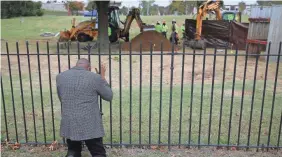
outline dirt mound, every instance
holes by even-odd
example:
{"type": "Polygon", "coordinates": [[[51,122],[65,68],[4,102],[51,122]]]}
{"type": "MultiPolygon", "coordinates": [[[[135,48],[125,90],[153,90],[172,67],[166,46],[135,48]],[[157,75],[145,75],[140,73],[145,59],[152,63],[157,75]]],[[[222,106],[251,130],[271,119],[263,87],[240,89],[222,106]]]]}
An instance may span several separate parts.
{"type": "MultiPolygon", "coordinates": [[[[141,33],[131,40],[132,51],[140,51],[140,43],[142,43],[142,51],[150,51],[150,46],[151,42],[152,44],[153,51],[161,51],[161,42],[163,42],[163,51],[171,51],[172,47],[170,41],[163,36],[162,34],[155,31],[146,31],[141,33]]],[[[129,51],[130,47],[128,42],[122,44],[122,50],[125,51],[129,51]]]]}

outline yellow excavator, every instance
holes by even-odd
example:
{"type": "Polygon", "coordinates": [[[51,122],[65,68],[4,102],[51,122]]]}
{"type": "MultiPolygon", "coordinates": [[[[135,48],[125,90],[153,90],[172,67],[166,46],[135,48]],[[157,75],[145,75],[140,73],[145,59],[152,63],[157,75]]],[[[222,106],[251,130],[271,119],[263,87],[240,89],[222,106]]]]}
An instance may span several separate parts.
{"type": "Polygon", "coordinates": [[[129,32],[131,25],[131,24],[133,21],[135,19],[140,29],[140,32],[152,30],[156,30],[155,29],[154,25],[149,25],[143,22],[140,16],[140,10],[137,8],[133,8],[126,17],[125,21],[123,22],[119,19],[119,15],[118,12],[119,8],[114,6],[113,6],[109,8],[109,25],[111,29],[111,35],[109,38],[111,42],[115,42],[116,41],[120,38],[126,41],[127,43],[129,40],[129,32]],[[121,25],[123,25],[123,29],[122,27],[121,25]]]}
{"type": "Polygon", "coordinates": [[[189,43],[190,47],[194,48],[198,48],[203,49],[207,46],[206,45],[205,41],[201,39],[202,27],[203,18],[209,13],[212,12],[214,12],[216,16],[216,20],[222,20],[222,16],[220,10],[220,9],[223,4],[222,0],[208,0],[205,2],[198,2],[198,8],[196,20],[196,31],[194,40],[190,41],[189,43]]]}
{"type": "Polygon", "coordinates": [[[223,1],[221,0],[207,0],[206,2],[198,1],[198,10],[196,20],[196,31],[195,35],[194,40],[190,41],[189,44],[190,47],[199,49],[203,49],[207,46],[206,45],[205,41],[201,39],[202,31],[202,23],[205,16],[209,13],[215,13],[216,17],[216,20],[220,20],[233,21],[241,22],[241,13],[236,11],[223,11],[221,14],[221,8],[223,5],[223,1]]]}
{"type": "Polygon", "coordinates": [[[81,22],[77,25],[75,27],[75,18],[73,18],[72,23],[72,28],[69,30],[61,31],[60,33],[59,42],[76,41],[82,42],[91,41],[96,37],[98,36],[98,31],[95,27],[96,23],[96,20],[89,20],[81,22]]]}
{"type": "MultiPolygon", "coordinates": [[[[129,40],[129,32],[131,25],[131,24],[134,19],[136,20],[141,32],[155,29],[154,25],[148,25],[144,23],[141,19],[140,14],[140,12],[138,8],[133,8],[126,17],[126,21],[122,22],[119,17],[119,7],[117,6],[109,6],[108,16],[109,24],[112,33],[109,37],[110,42],[116,42],[119,38],[124,39],[127,43],[129,40]]],[[[96,26],[97,22],[94,18],[94,20],[90,20],[84,21],[75,26],[75,19],[73,19],[72,23],[72,27],[70,30],[62,31],[60,32],[60,36],[59,40],[60,42],[65,41],[75,41],[84,42],[91,41],[96,38],[97,38],[98,34],[98,29],[96,26]]]]}

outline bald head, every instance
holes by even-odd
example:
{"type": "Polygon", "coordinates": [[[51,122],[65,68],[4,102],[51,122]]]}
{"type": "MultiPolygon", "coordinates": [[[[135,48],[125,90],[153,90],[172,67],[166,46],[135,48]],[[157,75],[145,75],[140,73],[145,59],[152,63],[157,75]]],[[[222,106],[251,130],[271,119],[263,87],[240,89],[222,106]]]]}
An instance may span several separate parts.
{"type": "Polygon", "coordinates": [[[90,63],[87,59],[83,58],[81,59],[79,59],[76,64],[77,67],[81,67],[87,70],[90,70],[90,63]]]}

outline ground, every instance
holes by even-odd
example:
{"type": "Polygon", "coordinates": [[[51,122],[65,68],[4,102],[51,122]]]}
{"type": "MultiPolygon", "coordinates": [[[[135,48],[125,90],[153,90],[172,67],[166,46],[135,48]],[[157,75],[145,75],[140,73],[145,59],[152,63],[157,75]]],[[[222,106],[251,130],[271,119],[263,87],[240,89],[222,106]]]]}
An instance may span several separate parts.
{"type": "MultiPolygon", "coordinates": [[[[130,148],[106,148],[108,157],[151,157],[196,157],[194,156],[201,157],[216,157],[220,156],[225,157],[231,157],[229,156],[236,157],[276,157],[282,155],[282,151],[272,150],[268,152],[263,152],[247,151],[228,151],[223,149],[205,148],[198,149],[194,148],[189,149],[185,148],[172,148],[171,151],[167,151],[167,149],[150,149],[130,148]]],[[[19,150],[9,150],[3,151],[1,155],[4,157],[12,157],[16,156],[27,157],[39,157],[37,156],[46,157],[63,157],[66,153],[66,148],[62,147],[57,150],[53,151],[49,151],[47,147],[41,146],[43,147],[24,147],[19,150]]],[[[82,153],[82,157],[86,157],[90,156],[88,151],[85,147],[82,153]]]]}
{"type": "MultiPolygon", "coordinates": [[[[282,69],[280,64],[275,102],[273,104],[273,89],[277,65],[274,61],[269,63],[267,81],[264,81],[266,63],[263,57],[258,58],[256,82],[254,80],[254,73],[256,65],[256,58],[249,57],[245,68],[245,56],[237,57],[236,75],[234,75],[234,50],[228,50],[225,83],[225,87],[222,94],[224,56],[216,56],[215,66],[213,70],[214,49],[208,49],[205,64],[205,69],[203,73],[203,55],[199,55],[204,51],[196,51],[194,70],[194,84],[192,84],[193,51],[186,47],[184,63],[182,55],[175,54],[173,68],[171,64],[171,55],[165,52],[162,65],[160,55],[152,55],[152,62],[149,55],[142,55],[142,67],[140,68],[140,55],[133,55],[130,63],[129,55],[118,56],[117,49],[113,49],[112,56],[101,56],[101,61],[106,64],[111,71],[111,84],[115,94],[112,104],[102,102],[103,118],[106,134],[104,139],[105,143],[149,143],[168,143],[168,129],[171,128],[171,144],[185,144],[189,141],[193,144],[205,144],[209,142],[213,144],[239,144],[246,144],[250,134],[249,145],[257,145],[258,134],[259,130],[261,109],[264,109],[261,126],[260,145],[266,145],[270,134],[270,145],[276,146],[279,138],[279,126],[281,122],[282,80],[282,69]],[[173,69],[173,88],[171,92],[170,87],[171,69],[173,69]],[[246,77],[245,92],[242,91],[245,69],[246,77]],[[273,108],[272,130],[269,132],[270,120],[273,108]],[[214,81],[213,101],[211,101],[212,85],[213,75],[214,81]],[[171,104],[171,126],[169,126],[169,108],[171,104]],[[261,98],[264,92],[264,83],[266,86],[265,99],[261,98]],[[193,101],[191,102],[191,86],[193,85],[193,101]],[[142,70],[142,84],[140,84],[140,70],[142,70]],[[238,131],[241,131],[240,141],[238,141],[238,131]],[[203,92],[201,82],[204,78],[203,92]],[[250,118],[251,108],[253,108],[253,114],[250,118]],[[172,99],[170,104],[170,91],[172,94],[172,99]],[[160,72],[162,68],[163,72],[162,78],[160,72]],[[132,74],[132,80],[130,83],[130,74],[132,74]],[[202,117],[198,116],[202,110],[202,117]],[[238,120],[242,114],[242,121],[238,120]],[[200,118],[203,124],[199,125],[200,118]],[[233,89],[233,76],[235,80],[233,89]],[[249,133],[249,125],[252,126],[249,133]],[[130,92],[132,86],[132,96],[130,92]],[[152,72],[150,69],[152,63],[152,72]],[[159,84],[163,85],[161,89],[159,84]]],[[[1,71],[5,101],[8,133],[11,143],[16,140],[16,126],[20,143],[35,141],[44,142],[44,130],[46,134],[46,141],[51,142],[55,140],[61,141],[59,134],[60,112],[60,104],[57,97],[55,85],[55,78],[59,70],[63,71],[74,65],[77,59],[77,55],[67,56],[67,49],[60,50],[60,66],[58,62],[56,38],[43,38],[38,35],[44,32],[57,32],[65,28],[69,29],[72,17],[47,15],[42,17],[25,17],[22,24],[19,18],[1,20],[2,44],[1,52],[6,53],[5,41],[9,41],[9,52],[15,54],[16,50],[15,41],[19,41],[19,54],[26,54],[25,40],[30,41],[29,50],[32,55],[28,59],[27,55],[20,55],[21,79],[19,78],[18,59],[16,55],[10,56],[11,73],[13,81],[14,104],[11,95],[9,69],[7,56],[1,55],[2,66],[1,71]],[[41,54],[47,53],[45,40],[50,40],[50,65],[47,56],[36,57],[36,40],[39,40],[39,49],[41,54]],[[40,91],[39,70],[38,64],[40,69],[42,87],[40,91]],[[24,125],[26,120],[27,139],[25,138],[24,125]],[[21,95],[20,81],[22,79],[23,97],[21,95]],[[32,92],[30,86],[30,79],[32,79],[32,92]],[[25,118],[23,114],[23,106],[25,110],[25,118]],[[30,73],[28,62],[30,58],[30,73]],[[16,108],[13,114],[13,104],[16,108]],[[51,83],[48,81],[50,73],[51,83]],[[16,117],[17,123],[13,123],[16,117]]],[[[218,151],[209,148],[198,150],[191,150],[173,151],[168,153],[156,150],[132,149],[107,149],[110,156],[130,156],[138,154],[140,156],[177,156],[177,152],[184,156],[196,156],[200,155],[207,156],[281,156],[276,152],[267,153],[241,152],[218,151]]],[[[48,156],[50,152],[43,148],[24,147],[16,152],[4,149],[2,156],[31,156],[48,156]]],[[[180,25],[187,16],[165,16],[161,19],[157,16],[141,17],[148,24],[164,19],[168,22],[175,18],[180,25]]],[[[7,139],[4,110],[2,106],[1,123],[1,141],[7,139]]],[[[99,59],[96,55],[91,55],[92,68],[98,67],[99,59]]],[[[131,31],[131,38],[138,34],[138,25],[134,22],[131,31]]],[[[63,156],[64,147],[58,151],[52,152],[52,156],[63,156]]],[[[69,54],[77,53],[77,47],[73,44],[70,49],[69,54]]],[[[81,50],[82,57],[88,58],[87,52],[81,50]]],[[[219,50],[215,53],[224,54],[223,50],[219,50]]],[[[85,17],[76,17],[81,22],[85,17]]],[[[239,51],[238,54],[244,54],[244,51],[239,51]]],[[[161,52],[152,52],[156,54],[161,52]]]]}
{"type": "MultiPolygon", "coordinates": [[[[13,42],[18,41],[23,41],[27,40],[31,41],[42,40],[49,40],[50,38],[39,37],[41,33],[48,32],[59,33],[57,32],[67,29],[68,31],[71,27],[71,20],[76,17],[76,23],[86,20],[90,19],[89,17],[75,16],[62,16],[61,12],[47,12],[46,16],[38,17],[25,17],[9,19],[1,19],[1,39],[7,41],[13,42]]],[[[155,25],[157,21],[161,21],[165,20],[168,26],[171,26],[171,22],[174,18],[179,26],[180,27],[184,22],[185,24],[185,19],[194,18],[195,20],[195,16],[187,15],[175,16],[169,15],[171,16],[141,16],[142,20],[146,23],[155,25]]],[[[130,29],[130,38],[134,38],[138,33],[139,35],[140,31],[137,24],[134,20],[130,29]]],[[[248,22],[247,16],[243,15],[242,22],[248,22]]],[[[121,15],[120,20],[124,21],[126,17],[121,15]]],[[[170,34],[170,31],[167,33],[170,34]]]]}

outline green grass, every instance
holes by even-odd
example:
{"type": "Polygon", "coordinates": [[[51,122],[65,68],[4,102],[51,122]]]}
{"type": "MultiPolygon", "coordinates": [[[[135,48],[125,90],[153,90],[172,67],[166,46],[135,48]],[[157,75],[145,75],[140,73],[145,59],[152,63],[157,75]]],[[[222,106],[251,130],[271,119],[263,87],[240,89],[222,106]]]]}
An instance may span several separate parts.
{"type": "MultiPolygon", "coordinates": [[[[104,101],[102,105],[103,113],[103,121],[106,133],[104,140],[105,143],[110,143],[110,117],[112,117],[112,137],[113,143],[120,143],[120,132],[122,135],[122,139],[121,143],[129,143],[130,106],[129,99],[130,98],[129,87],[124,87],[122,91],[122,104],[119,104],[120,97],[118,88],[114,88],[114,99],[112,102],[112,116],[110,116],[110,104],[104,101]],[[120,118],[122,122],[122,131],[120,128],[120,118]],[[120,117],[120,108],[121,106],[122,116],[120,117]]],[[[175,85],[173,88],[171,104],[172,105],[171,116],[171,144],[178,144],[180,135],[182,144],[187,144],[188,140],[190,120],[190,112],[191,88],[190,84],[185,84],[183,92],[182,120],[180,124],[180,108],[181,89],[179,85],[175,85]],[[182,126],[181,135],[179,131],[179,124],[182,126]]],[[[141,134],[139,134],[140,107],[139,96],[140,92],[138,87],[133,87],[132,94],[132,143],[139,143],[139,136],[141,136],[141,144],[149,143],[149,133],[150,99],[149,86],[145,84],[142,88],[142,97],[141,110],[142,114],[141,123],[141,134]]],[[[255,146],[257,141],[261,107],[262,101],[263,81],[257,81],[253,106],[253,118],[251,124],[250,144],[255,146]]],[[[199,136],[199,117],[201,106],[201,84],[197,82],[194,86],[193,105],[191,127],[191,144],[197,144],[199,136]]],[[[153,86],[152,91],[151,116],[151,143],[158,143],[160,104],[160,97],[159,86],[153,86]]],[[[208,143],[211,84],[205,84],[203,93],[202,116],[201,135],[200,139],[202,144],[208,143]]],[[[35,113],[37,140],[44,143],[43,125],[42,118],[40,93],[37,74],[33,74],[33,90],[35,113]]],[[[228,93],[223,96],[223,108],[220,144],[227,144],[230,112],[231,97],[229,92],[232,88],[232,83],[228,80],[225,85],[225,91],[228,93]]],[[[164,85],[162,95],[162,104],[161,111],[162,115],[161,124],[161,142],[167,144],[168,140],[170,97],[170,89],[168,85],[164,85]]],[[[43,82],[43,102],[46,133],[46,138],[48,142],[53,142],[53,137],[51,104],[49,86],[46,78],[43,82]]],[[[211,129],[210,135],[211,135],[210,144],[217,144],[221,93],[221,83],[216,83],[214,89],[214,93],[211,129]]],[[[30,92],[28,75],[22,77],[24,93],[25,115],[27,120],[28,138],[28,142],[35,141],[30,92]]],[[[13,78],[15,105],[15,111],[17,120],[18,134],[20,142],[25,142],[23,116],[18,76],[14,73],[13,78]]],[[[263,120],[262,125],[261,144],[267,144],[269,123],[271,111],[273,90],[273,81],[268,81],[266,91],[263,120]]],[[[10,141],[15,141],[15,127],[13,115],[9,77],[3,74],[4,90],[4,94],[10,141]]],[[[270,145],[277,145],[278,134],[282,105],[281,107],[282,95],[281,90],[277,90],[274,107],[270,145]]],[[[246,144],[247,140],[252,94],[246,94],[244,100],[244,106],[242,114],[242,120],[240,144],[246,144]]],[[[236,144],[238,136],[238,127],[241,99],[241,94],[237,94],[234,98],[231,127],[230,144],[236,144]]],[[[55,130],[56,140],[60,140],[59,134],[60,114],[60,104],[56,96],[55,83],[53,79],[53,97],[55,130]]],[[[6,139],[3,105],[2,107],[1,122],[2,122],[1,131],[1,140],[6,139]]],[[[242,85],[242,81],[236,81],[235,91],[241,93],[242,85]]],[[[253,81],[246,81],[246,91],[252,91],[253,85],[253,81]]]]}
{"type": "Polygon", "coordinates": [[[68,12],[66,11],[57,11],[53,10],[55,11],[49,10],[44,10],[44,16],[68,16],[68,12]]]}
{"type": "MultiPolygon", "coordinates": [[[[116,148],[105,149],[108,157],[133,157],[131,156],[138,157],[169,157],[176,156],[174,157],[194,156],[207,157],[214,156],[218,156],[219,153],[223,157],[246,157],[251,156],[270,157],[274,157],[281,156],[282,151],[275,151],[277,150],[269,151],[255,152],[254,150],[246,151],[229,151],[221,149],[215,150],[211,148],[192,149],[182,149],[172,148],[169,152],[165,149],[159,150],[146,149],[132,148],[125,148],[120,149],[116,148]]],[[[39,157],[37,156],[46,157],[60,157],[65,156],[67,152],[64,146],[60,150],[51,151],[38,147],[23,147],[17,151],[6,149],[1,152],[2,157],[13,157],[17,156],[26,157],[39,157]]],[[[89,157],[90,155],[89,151],[85,148],[82,152],[82,157],[89,157]]]]}
{"type": "MultiPolygon", "coordinates": [[[[43,16],[41,17],[23,17],[23,23],[21,23],[21,18],[5,19],[1,19],[1,33],[2,31],[1,39],[4,39],[10,41],[15,41],[34,40],[40,40],[44,39],[44,37],[40,37],[40,34],[46,32],[51,32],[56,33],[62,30],[71,28],[71,21],[73,17],[63,16],[43,16]]],[[[82,21],[88,19],[81,16],[80,17],[76,17],[77,21],[77,22],[82,21]]]]}
{"type": "MultiPolygon", "coordinates": [[[[62,30],[71,28],[71,20],[75,17],[77,23],[89,19],[89,17],[77,16],[64,16],[67,12],[61,12],[45,11],[45,15],[41,17],[23,17],[23,23],[21,23],[21,18],[1,19],[1,34],[2,32],[1,39],[11,41],[40,40],[47,39],[39,35],[42,33],[47,32],[51,32],[56,33],[62,30]]],[[[161,21],[165,20],[170,27],[172,19],[176,20],[179,26],[183,24],[187,18],[193,18],[190,16],[185,16],[183,15],[179,16],[175,16],[169,15],[171,16],[143,16],[141,17],[144,22],[148,24],[155,24],[157,21],[161,21]]],[[[134,21],[130,30],[130,38],[133,38],[140,33],[140,29],[138,27],[137,23],[134,21]]],[[[247,22],[247,16],[243,16],[243,22],[247,22]]],[[[125,16],[121,16],[120,19],[123,20],[125,19],[125,16]]],[[[170,32],[167,33],[170,34],[170,32]]]]}

